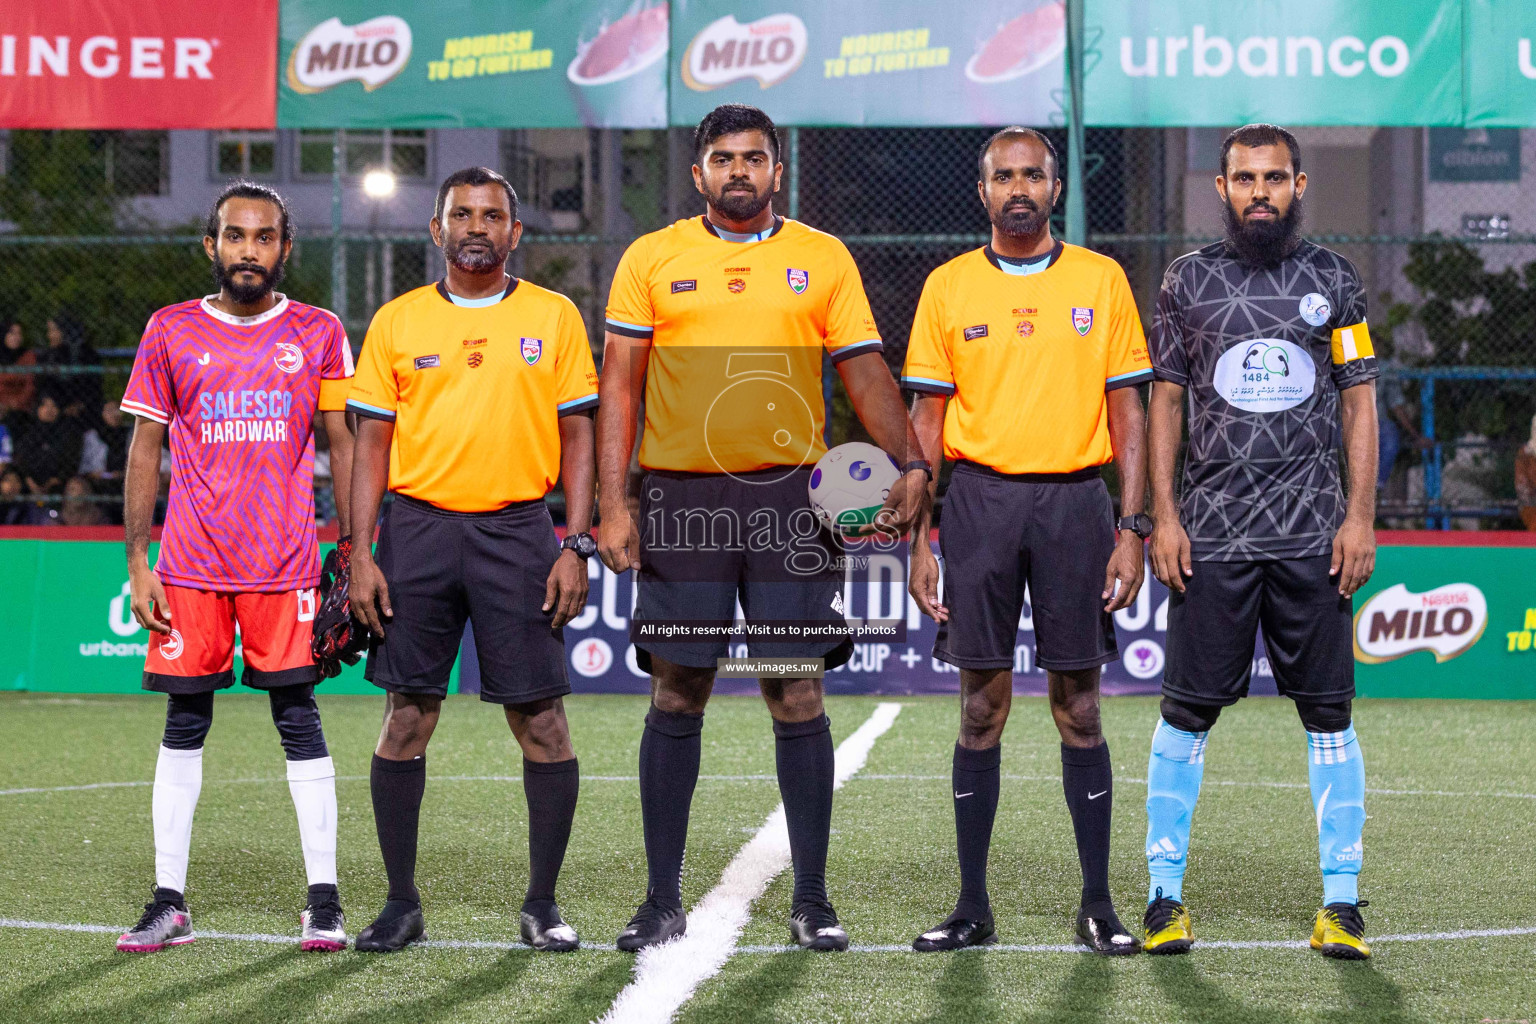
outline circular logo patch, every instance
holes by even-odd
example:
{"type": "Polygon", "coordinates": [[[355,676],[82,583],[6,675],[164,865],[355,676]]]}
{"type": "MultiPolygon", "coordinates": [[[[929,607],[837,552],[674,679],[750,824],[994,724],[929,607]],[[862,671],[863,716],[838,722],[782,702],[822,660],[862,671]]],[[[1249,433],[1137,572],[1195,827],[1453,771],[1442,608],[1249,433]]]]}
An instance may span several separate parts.
{"type": "Polygon", "coordinates": [[[728,289],[733,293],[741,293],[746,288],[746,282],[740,278],[733,278],[727,284],[728,289]]]}
{"type": "Polygon", "coordinates": [[[1161,674],[1165,663],[1165,655],[1162,646],[1155,641],[1143,639],[1136,641],[1129,645],[1122,659],[1127,671],[1134,677],[1140,679],[1149,679],[1161,674]]]}
{"type": "Polygon", "coordinates": [[[179,631],[172,629],[161,643],[159,648],[161,656],[167,660],[175,660],[180,657],[184,649],[183,639],[179,631]]]}
{"type": "Polygon", "coordinates": [[[1034,332],[1034,326],[1032,322],[1028,320],[1020,320],[1016,328],[1017,332],[1020,337],[1030,337],[1034,332]]]}
{"type": "Polygon", "coordinates": [[[303,367],[304,358],[302,350],[297,346],[290,343],[278,343],[275,347],[274,361],[277,368],[286,373],[293,374],[303,367]]]}
{"type": "Polygon", "coordinates": [[[598,637],[588,637],[577,643],[573,648],[571,654],[572,667],[584,677],[592,678],[606,673],[613,663],[613,655],[611,647],[606,641],[598,637]]]}
{"type": "Polygon", "coordinates": [[[1321,326],[1328,322],[1332,314],[1331,305],[1326,297],[1318,293],[1313,292],[1306,295],[1299,302],[1299,314],[1304,321],[1313,326],[1321,326]]]}

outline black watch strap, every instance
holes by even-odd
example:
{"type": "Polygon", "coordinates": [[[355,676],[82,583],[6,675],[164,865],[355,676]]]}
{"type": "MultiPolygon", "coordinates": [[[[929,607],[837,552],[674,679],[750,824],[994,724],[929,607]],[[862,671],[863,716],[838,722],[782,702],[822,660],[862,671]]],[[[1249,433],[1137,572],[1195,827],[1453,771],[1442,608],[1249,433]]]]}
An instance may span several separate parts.
{"type": "Polygon", "coordinates": [[[1135,513],[1137,514],[1120,517],[1117,521],[1117,530],[1131,530],[1144,540],[1150,536],[1153,530],[1154,523],[1150,515],[1143,513],[1135,513]]]}
{"type": "Polygon", "coordinates": [[[562,541],[560,545],[561,550],[572,550],[585,561],[597,552],[597,545],[595,540],[589,532],[583,532],[576,534],[568,534],[562,541]]]}
{"type": "Polygon", "coordinates": [[[934,472],[931,463],[925,459],[919,459],[908,462],[899,468],[903,476],[912,471],[920,469],[926,473],[929,481],[934,480],[934,472]]]}

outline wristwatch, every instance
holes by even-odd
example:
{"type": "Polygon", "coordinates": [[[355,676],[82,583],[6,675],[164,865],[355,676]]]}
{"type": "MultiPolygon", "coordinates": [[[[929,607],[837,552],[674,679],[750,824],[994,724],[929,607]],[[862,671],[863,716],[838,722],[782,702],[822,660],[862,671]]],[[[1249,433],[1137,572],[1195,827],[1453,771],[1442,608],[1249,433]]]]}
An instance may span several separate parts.
{"type": "Polygon", "coordinates": [[[900,472],[904,475],[914,470],[921,470],[925,472],[930,483],[934,478],[934,474],[932,465],[927,459],[920,459],[911,461],[900,467],[900,472]]]}
{"type": "Polygon", "coordinates": [[[1144,540],[1150,536],[1154,527],[1154,522],[1151,516],[1145,513],[1137,513],[1133,515],[1120,517],[1116,522],[1117,531],[1126,530],[1131,530],[1140,538],[1144,540]]]}
{"type": "Polygon", "coordinates": [[[583,560],[588,559],[597,552],[597,543],[589,532],[583,532],[578,534],[568,535],[561,541],[560,550],[572,550],[583,560]]]}

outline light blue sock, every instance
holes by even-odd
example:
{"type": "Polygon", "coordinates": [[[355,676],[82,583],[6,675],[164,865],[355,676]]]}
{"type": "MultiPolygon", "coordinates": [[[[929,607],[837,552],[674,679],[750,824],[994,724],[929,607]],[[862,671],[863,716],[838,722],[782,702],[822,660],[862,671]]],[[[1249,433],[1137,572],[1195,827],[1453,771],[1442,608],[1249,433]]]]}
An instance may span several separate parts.
{"type": "Polygon", "coordinates": [[[1149,902],[1157,898],[1159,889],[1163,897],[1182,901],[1182,882],[1185,870],[1192,815],[1203,779],[1204,755],[1208,732],[1188,732],[1177,729],[1160,719],[1154,735],[1148,769],[1148,793],[1146,805],[1148,824],[1146,852],[1150,877],[1149,902]]]}
{"type": "Polygon", "coordinates": [[[1351,724],[1344,731],[1329,733],[1308,732],[1310,788],[1318,827],[1320,861],[1324,890],[1324,905],[1339,902],[1354,904],[1358,902],[1357,880],[1363,857],[1362,833],[1366,816],[1364,807],[1365,775],[1363,759],[1354,729],[1351,724]]]}

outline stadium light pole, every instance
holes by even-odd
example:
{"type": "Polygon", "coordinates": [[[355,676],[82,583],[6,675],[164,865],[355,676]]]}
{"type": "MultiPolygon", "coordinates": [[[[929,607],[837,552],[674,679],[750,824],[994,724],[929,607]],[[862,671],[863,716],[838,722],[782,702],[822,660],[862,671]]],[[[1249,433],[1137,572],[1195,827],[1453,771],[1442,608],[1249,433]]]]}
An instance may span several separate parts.
{"type": "Polygon", "coordinates": [[[331,227],[332,231],[331,308],[335,315],[345,324],[347,317],[345,258],[342,237],[343,222],[342,191],[343,131],[337,128],[333,133],[332,158],[332,182],[331,227]]]}
{"type": "Polygon", "coordinates": [[[1083,10],[1085,0],[1066,0],[1067,30],[1066,73],[1066,111],[1068,163],[1066,207],[1066,242],[1081,246],[1086,245],[1086,211],[1084,174],[1083,75],[1083,10]]]}

